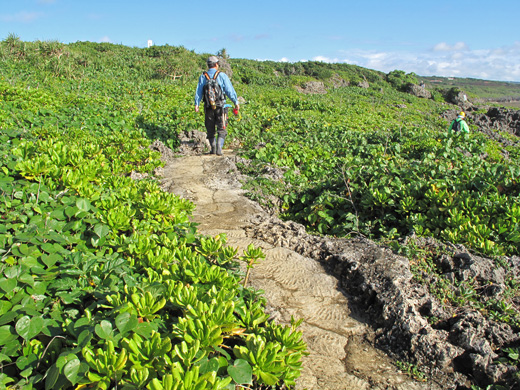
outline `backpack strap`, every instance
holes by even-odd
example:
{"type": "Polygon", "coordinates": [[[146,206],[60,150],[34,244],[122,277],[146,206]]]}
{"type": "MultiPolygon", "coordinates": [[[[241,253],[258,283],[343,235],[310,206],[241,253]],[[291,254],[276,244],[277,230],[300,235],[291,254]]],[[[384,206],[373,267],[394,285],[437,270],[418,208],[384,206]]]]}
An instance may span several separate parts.
{"type": "MultiPolygon", "coordinates": [[[[210,80],[209,74],[205,71],[204,73],[203,71],[203,74],[207,80],[210,80]]],[[[213,78],[215,80],[216,80],[220,72],[220,71],[217,70],[214,75],[213,78]]]]}

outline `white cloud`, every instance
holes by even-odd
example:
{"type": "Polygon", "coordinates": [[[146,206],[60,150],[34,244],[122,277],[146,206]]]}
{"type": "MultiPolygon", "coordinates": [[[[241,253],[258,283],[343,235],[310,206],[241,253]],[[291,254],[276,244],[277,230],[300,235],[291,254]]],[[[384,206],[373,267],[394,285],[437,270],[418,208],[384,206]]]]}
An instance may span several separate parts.
{"type": "Polygon", "coordinates": [[[0,20],[4,22],[16,22],[29,23],[43,16],[43,13],[37,12],[29,12],[23,11],[16,14],[12,14],[8,15],[9,14],[0,15],[0,20]]]}
{"type": "Polygon", "coordinates": [[[312,61],[322,62],[329,63],[334,63],[341,62],[338,58],[334,58],[334,59],[322,56],[317,56],[312,58],[312,61]]]}
{"type": "Polygon", "coordinates": [[[444,42],[443,42],[436,44],[433,48],[434,53],[438,51],[442,52],[461,51],[465,51],[469,50],[469,49],[466,43],[462,42],[458,42],[453,45],[450,45],[444,42]]]}
{"type": "Polygon", "coordinates": [[[99,41],[99,42],[106,43],[110,43],[112,42],[110,38],[107,36],[102,37],[99,41]]]}
{"type": "Polygon", "coordinates": [[[354,50],[350,51],[342,51],[339,60],[319,56],[314,59],[329,62],[343,62],[381,71],[386,73],[397,69],[418,74],[423,76],[468,77],[507,81],[520,81],[520,41],[505,47],[475,50],[471,50],[462,42],[452,45],[448,45],[444,43],[436,45],[436,49],[422,52],[394,52],[354,50]]]}

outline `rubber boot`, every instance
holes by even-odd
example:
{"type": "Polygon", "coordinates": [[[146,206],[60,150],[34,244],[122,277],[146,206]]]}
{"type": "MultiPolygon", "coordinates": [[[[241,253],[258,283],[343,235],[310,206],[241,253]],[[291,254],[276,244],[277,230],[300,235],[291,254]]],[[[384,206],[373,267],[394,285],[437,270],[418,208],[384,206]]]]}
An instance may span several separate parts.
{"type": "Polygon", "coordinates": [[[225,139],[224,137],[219,137],[217,141],[216,154],[222,157],[223,153],[222,151],[225,139]]]}
{"type": "Polygon", "coordinates": [[[210,152],[210,154],[215,154],[216,152],[216,142],[215,138],[211,138],[213,139],[208,139],[211,147],[210,152]]]}

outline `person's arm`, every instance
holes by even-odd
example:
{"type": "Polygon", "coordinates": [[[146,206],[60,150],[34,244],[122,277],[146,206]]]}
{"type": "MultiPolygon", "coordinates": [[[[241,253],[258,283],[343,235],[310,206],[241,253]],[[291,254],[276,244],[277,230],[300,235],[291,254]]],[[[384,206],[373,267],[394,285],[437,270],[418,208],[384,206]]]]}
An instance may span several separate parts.
{"type": "Polygon", "coordinates": [[[448,131],[449,134],[453,133],[452,132],[453,127],[455,120],[453,120],[450,125],[448,131]]]}
{"type": "Polygon", "coordinates": [[[461,123],[462,126],[461,127],[462,132],[467,133],[469,133],[469,127],[467,123],[465,122],[467,121],[462,120],[461,123]]]}
{"type": "Polygon", "coordinates": [[[195,111],[198,112],[200,103],[203,97],[203,87],[205,82],[205,78],[202,74],[199,79],[196,91],[194,100],[195,106],[195,111]]]}
{"type": "Polygon", "coordinates": [[[221,88],[222,86],[223,91],[228,98],[234,103],[235,107],[239,108],[238,99],[238,97],[234,88],[228,76],[224,73],[219,73],[219,77],[221,77],[222,83],[221,88]]]}

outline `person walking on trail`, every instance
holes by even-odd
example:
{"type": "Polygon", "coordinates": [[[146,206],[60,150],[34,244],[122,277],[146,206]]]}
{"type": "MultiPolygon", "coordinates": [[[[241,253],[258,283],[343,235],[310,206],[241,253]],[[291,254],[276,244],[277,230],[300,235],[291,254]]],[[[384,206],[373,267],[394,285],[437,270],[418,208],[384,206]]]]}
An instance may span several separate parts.
{"type": "Polygon", "coordinates": [[[466,116],[464,112],[460,112],[456,119],[452,121],[448,131],[450,134],[455,133],[469,133],[469,129],[468,125],[465,120],[464,120],[466,116]]]}
{"type": "Polygon", "coordinates": [[[207,138],[211,146],[210,154],[216,154],[221,156],[224,143],[227,133],[227,112],[230,105],[226,103],[226,96],[235,104],[235,115],[240,108],[237,95],[229,78],[225,73],[219,71],[219,59],[215,56],[210,56],[207,60],[208,70],[201,75],[199,79],[195,95],[195,111],[199,112],[200,101],[204,101],[205,126],[207,131],[207,138]]]}

